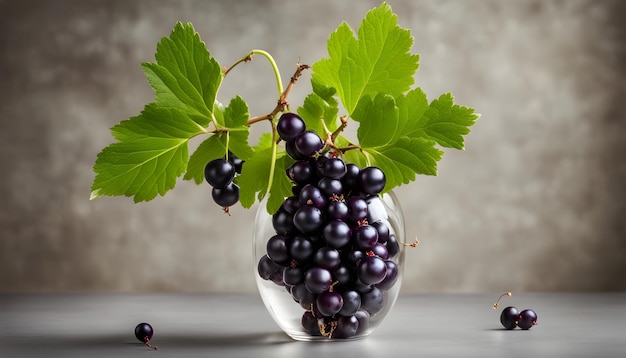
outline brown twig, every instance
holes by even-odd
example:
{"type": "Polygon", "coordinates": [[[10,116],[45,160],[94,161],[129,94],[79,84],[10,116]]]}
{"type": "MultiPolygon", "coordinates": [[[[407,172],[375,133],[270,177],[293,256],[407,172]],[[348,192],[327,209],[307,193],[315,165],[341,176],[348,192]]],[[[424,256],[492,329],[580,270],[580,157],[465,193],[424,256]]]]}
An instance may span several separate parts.
{"type": "Polygon", "coordinates": [[[295,72],[291,78],[288,85],[280,96],[274,109],[269,113],[261,116],[251,117],[247,122],[247,126],[264,120],[271,120],[279,113],[284,111],[288,107],[288,103],[287,99],[291,90],[298,79],[302,74],[303,71],[310,68],[310,66],[305,64],[300,64],[298,60],[297,67],[295,72]]]}
{"type": "Polygon", "coordinates": [[[241,63],[246,62],[248,62],[252,61],[253,57],[251,52],[251,54],[238,60],[227,69],[224,70],[223,76],[225,76],[234,68],[241,63]]]}

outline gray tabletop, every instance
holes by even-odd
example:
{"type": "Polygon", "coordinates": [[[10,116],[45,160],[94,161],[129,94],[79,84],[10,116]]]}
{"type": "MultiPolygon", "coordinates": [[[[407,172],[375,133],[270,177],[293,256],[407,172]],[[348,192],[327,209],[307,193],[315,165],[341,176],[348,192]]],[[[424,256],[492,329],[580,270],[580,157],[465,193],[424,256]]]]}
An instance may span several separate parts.
{"type": "Polygon", "coordinates": [[[402,295],[388,317],[372,335],[362,340],[346,342],[295,342],[282,333],[272,320],[257,295],[231,294],[54,294],[0,295],[0,357],[223,357],[409,357],[626,357],[626,293],[578,294],[515,294],[502,300],[500,310],[508,305],[534,309],[538,315],[538,325],[527,331],[502,329],[499,322],[499,311],[492,308],[498,293],[485,294],[432,294],[402,295]],[[133,332],[135,325],[143,321],[151,322],[156,332],[151,342],[160,348],[155,352],[135,340],[133,332]]]}

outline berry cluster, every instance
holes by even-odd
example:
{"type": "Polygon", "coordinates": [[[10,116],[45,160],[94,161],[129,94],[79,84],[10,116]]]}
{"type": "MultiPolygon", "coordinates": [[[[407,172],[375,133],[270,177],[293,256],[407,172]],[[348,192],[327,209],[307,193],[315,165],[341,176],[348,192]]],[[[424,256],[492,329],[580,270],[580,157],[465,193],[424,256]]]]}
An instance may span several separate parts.
{"type": "Polygon", "coordinates": [[[228,208],[239,201],[239,186],[233,181],[236,175],[241,173],[243,164],[243,160],[235,156],[232,152],[228,151],[228,156],[210,161],[205,167],[204,173],[206,181],[213,187],[212,192],[212,197],[215,203],[224,208],[225,211],[228,212],[228,208]]]}
{"type": "Polygon", "coordinates": [[[302,119],[293,113],[285,113],[279,120],[277,128],[281,139],[285,140],[288,154],[296,160],[285,172],[293,183],[293,195],[286,198],[272,218],[275,234],[267,241],[266,254],[258,261],[258,274],[264,279],[286,288],[296,302],[305,310],[301,320],[303,328],[308,334],[336,338],[349,338],[365,331],[369,325],[370,317],[381,311],[385,302],[385,292],[395,284],[399,273],[396,259],[400,250],[400,245],[388,221],[376,209],[382,205],[379,194],[385,186],[385,175],[379,168],[369,167],[361,169],[353,164],[346,164],[338,157],[318,154],[323,146],[322,140],[315,132],[307,131],[302,119]]]}
{"type": "MultiPolygon", "coordinates": [[[[500,316],[500,321],[504,328],[508,330],[511,330],[517,327],[521,328],[523,330],[529,330],[532,326],[537,324],[537,316],[536,312],[531,309],[526,309],[519,312],[517,308],[512,306],[507,306],[509,307],[504,308],[500,316]]],[[[511,292],[506,292],[499,296],[498,300],[493,306],[494,309],[498,309],[499,301],[503,296],[511,296],[511,292]]]]}

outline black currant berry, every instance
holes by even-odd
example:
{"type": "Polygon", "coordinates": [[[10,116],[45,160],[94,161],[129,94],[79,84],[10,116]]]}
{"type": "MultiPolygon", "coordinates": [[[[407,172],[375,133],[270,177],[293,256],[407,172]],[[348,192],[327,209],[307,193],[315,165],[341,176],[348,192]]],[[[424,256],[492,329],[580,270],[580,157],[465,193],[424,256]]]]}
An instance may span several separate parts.
{"type": "Polygon", "coordinates": [[[237,174],[241,174],[242,169],[244,161],[238,157],[233,153],[230,151],[228,151],[228,156],[227,160],[232,163],[234,167],[237,174]]]}
{"type": "Polygon", "coordinates": [[[519,313],[518,319],[517,326],[524,330],[529,330],[532,326],[537,324],[537,315],[533,310],[529,309],[525,309],[519,313]]]}
{"type": "Polygon", "coordinates": [[[376,194],[380,193],[383,189],[386,183],[386,179],[385,175],[382,170],[376,167],[367,167],[360,171],[357,177],[357,183],[361,191],[368,194],[376,194]]]}
{"type": "Polygon", "coordinates": [[[305,131],[297,136],[294,141],[295,147],[298,153],[306,157],[312,156],[323,148],[323,141],[316,132],[310,131],[305,131]]]}
{"type": "Polygon", "coordinates": [[[212,190],[212,197],[215,202],[220,206],[225,207],[229,207],[235,204],[239,201],[239,186],[232,182],[223,188],[219,188],[215,187],[212,190]]]}
{"type": "Polygon", "coordinates": [[[149,342],[152,337],[154,332],[152,326],[149,324],[144,322],[137,325],[134,330],[135,336],[139,341],[145,344],[149,347],[156,350],[159,346],[152,346],[149,342]]]}
{"type": "Polygon", "coordinates": [[[500,321],[504,328],[508,330],[510,330],[514,329],[517,325],[519,314],[517,308],[510,306],[505,308],[504,308],[500,316],[500,321]]]}
{"type": "Polygon", "coordinates": [[[205,178],[208,183],[215,188],[221,189],[226,187],[227,185],[231,183],[233,179],[236,172],[235,167],[231,162],[227,160],[222,158],[218,158],[211,161],[206,165],[204,170],[205,178]]]}
{"type": "Polygon", "coordinates": [[[323,165],[324,165],[323,170],[325,176],[334,179],[340,179],[346,174],[347,170],[345,165],[342,159],[338,158],[330,158],[325,161],[323,165]]]}
{"type": "Polygon", "coordinates": [[[306,127],[304,122],[301,117],[294,113],[284,113],[279,119],[277,126],[277,131],[281,139],[285,141],[290,141],[294,139],[305,131],[306,127]]]}

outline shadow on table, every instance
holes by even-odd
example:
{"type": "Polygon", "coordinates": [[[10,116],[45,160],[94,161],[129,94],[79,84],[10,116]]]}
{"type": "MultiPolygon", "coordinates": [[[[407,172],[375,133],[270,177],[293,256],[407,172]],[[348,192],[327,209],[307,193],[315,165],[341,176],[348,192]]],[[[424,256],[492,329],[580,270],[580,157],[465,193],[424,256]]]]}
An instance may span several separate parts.
{"type": "MultiPolygon", "coordinates": [[[[165,333],[155,337],[150,343],[157,346],[172,348],[235,347],[276,345],[295,342],[282,332],[237,333],[229,332],[217,334],[207,333],[192,335],[188,334],[174,335],[165,333]]],[[[136,341],[133,336],[126,334],[112,334],[104,335],[100,334],[96,336],[82,335],[42,335],[38,336],[30,335],[26,337],[21,336],[5,337],[1,341],[1,345],[16,348],[31,348],[35,345],[39,349],[47,347],[52,348],[81,349],[85,348],[102,349],[113,349],[121,347],[135,346],[140,347],[145,346],[140,342],[136,341]]]]}

